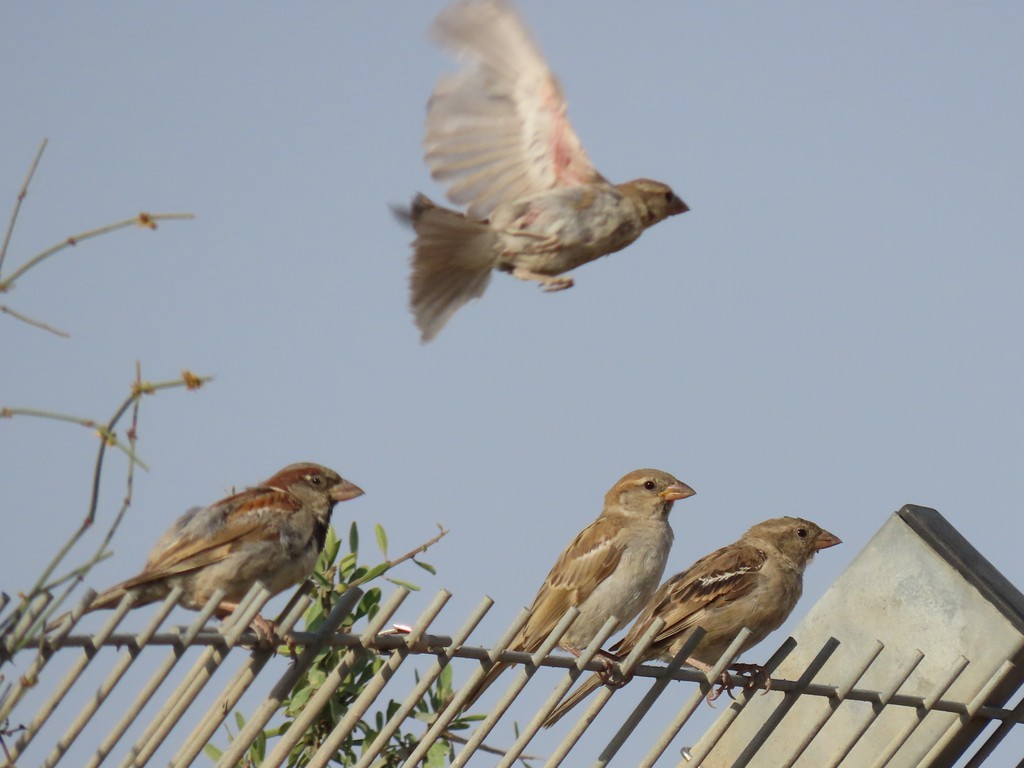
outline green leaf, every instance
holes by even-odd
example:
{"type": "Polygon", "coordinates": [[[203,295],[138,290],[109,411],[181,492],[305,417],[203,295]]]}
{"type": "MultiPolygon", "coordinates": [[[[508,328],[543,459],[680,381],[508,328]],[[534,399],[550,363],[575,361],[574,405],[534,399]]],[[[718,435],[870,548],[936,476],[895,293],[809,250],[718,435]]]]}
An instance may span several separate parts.
{"type": "Polygon", "coordinates": [[[259,765],[263,763],[265,755],[267,739],[266,732],[261,732],[254,740],[249,752],[253,759],[255,765],[259,765]]]}
{"type": "Polygon", "coordinates": [[[245,724],[245,719],[241,712],[236,710],[235,715],[235,719],[237,726],[240,730],[244,728],[245,724]]]}
{"type": "Polygon", "coordinates": [[[289,708],[293,711],[299,711],[311,696],[315,689],[311,686],[308,686],[300,690],[295,691],[288,700],[289,708]]]}
{"type": "Polygon", "coordinates": [[[306,678],[311,685],[316,686],[322,685],[325,681],[328,673],[323,669],[317,666],[313,666],[307,671],[306,678]]]}
{"type": "Polygon", "coordinates": [[[436,575],[436,571],[435,567],[428,563],[420,561],[414,558],[413,557],[412,563],[413,561],[416,565],[432,574],[432,575],[436,575]]]}
{"type": "Polygon", "coordinates": [[[359,548],[359,535],[357,525],[355,521],[353,521],[350,527],[349,538],[349,549],[352,554],[357,555],[359,548]]]}
{"type": "Polygon", "coordinates": [[[324,614],[324,610],[322,604],[318,601],[314,601],[306,611],[304,616],[304,620],[307,627],[309,627],[322,618],[324,614]]]}
{"type": "Polygon", "coordinates": [[[422,589],[420,587],[411,583],[407,581],[402,580],[389,577],[387,580],[392,583],[398,586],[403,587],[411,591],[419,591],[422,589]]]}
{"type": "Polygon", "coordinates": [[[328,529],[323,550],[321,554],[321,560],[324,568],[328,567],[333,563],[337,556],[340,546],[336,531],[331,525],[328,529]]]}
{"type": "Polygon", "coordinates": [[[366,571],[360,578],[366,581],[370,581],[388,570],[390,566],[386,563],[381,563],[366,571]]]}
{"type": "Polygon", "coordinates": [[[204,748],[205,754],[215,761],[219,761],[219,760],[223,753],[220,749],[211,744],[207,744],[204,748]]]}
{"type": "Polygon", "coordinates": [[[346,580],[347,578],[355,568],[357,564],[357,557],[356,553],[350,553],[343,556],[338,562],[338,567],[339,573],[343,580],[346,580]]]}
{"type": "Polygon", "coordinates": [[[426,768],[444,768],[448,764],[449,746],[445,741],[439,740],[428,750],[425,761],[426,768]]]}
{"type": "Polygon", "coordinates": [[[375,532],[378,546],[385,558],[387,556],[388,541],[386,533],[383,527],[378,522],[375,526],[375,532]]]}

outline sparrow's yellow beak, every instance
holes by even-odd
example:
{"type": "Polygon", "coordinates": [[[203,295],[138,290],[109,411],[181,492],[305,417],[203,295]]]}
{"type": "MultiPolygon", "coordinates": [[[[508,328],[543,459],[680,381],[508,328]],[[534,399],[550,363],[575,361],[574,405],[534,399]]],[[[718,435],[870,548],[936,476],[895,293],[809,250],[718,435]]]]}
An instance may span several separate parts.
{"type": "Polygon", "coordinates": [[[686,498],[695,495],[695,491],[684,483],[677,481],[669,486],[658,495],[666,501],[674,501],[686,498]]]}
{"type": "Polygon", "coordinates": [[[340,502],[348,500],[364,495],[364,491],[352,482],[344,480],[342,482],[331,489],[331,499],[336,502],[340,502]]]}

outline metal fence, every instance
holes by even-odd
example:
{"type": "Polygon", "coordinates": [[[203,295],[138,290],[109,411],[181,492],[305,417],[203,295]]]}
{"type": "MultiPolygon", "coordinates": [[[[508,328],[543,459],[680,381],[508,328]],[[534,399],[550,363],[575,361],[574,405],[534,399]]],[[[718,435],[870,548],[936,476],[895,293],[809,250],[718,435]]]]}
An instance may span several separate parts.
{"type": "MultiPolygon", "coordinates": [[[[432,723],[421,725],[422,737],[402,765],[418,766],[437,739],[453,737],[448,728],[475,684],[494,660],[520,663],[501,680],[506,687],[483,721],[458,744],[452,765],[582,765],[577,746],[616,689],[604,687],[580,709],[577,722],[565,719],[554,729],[560,738],[544,756],[524,757],[527,749],[560,699],[585,670],[598,670],[594,657],[611,632],[611,622],[578,660],[551,650],[576,616],[570,611],[538,652],[533,655],[503,650],[529,614],[524,611],[492,649],[470,645],[470,637],[492,605],[485,598],[451,635],[431,634],[433,622],[451,596],[446,590],[437,594],[413,625],[396,629],[390,625],[409,592],[400,588],[391,593],[361,632],[338,632],[361,596],[356,588],[344,594],[316,633],[293,632],[297,656],[282,669],[275,649],[247,648],[257,640],[247,627],[269,596],[258,584],[229,620],[209,626],[218,594],[187,628],[160,629],[179,597],[173,593],[148,619],[141,633],[117,632],[132,603],[129,596],[93,634],[75,634],[77,617],[93,595],[86,594],[70,620],[32,649],[10,654],[46,606],[39,600],[4,640],[6,649],[0,670],[8,680],[0,698],[6,765],[98,765],[113,760],[123,767],[162,762],[178,767],[212,762],[201,753],[251,688],[256,700],[217,764],[224,767],[245,764],[248,749],[274,719],[296,682],[326,648],[347,649],[286,731],[269,744],[263,766],[280,766],[362,654],[380,654],[384,663],[324,737],[308,766],[326,766],[357,723],[383,694],[398,702],[373,744],[363,745],[358,767],[379,766],[379,754],[445,668],[458,663],[469,678],[432,723]],[[542,666],[565,670],[543,703],[532,710],[510,746],[496,750],[485,743],[496,725],[542,666]],[[117,653],[104,661],[97,680],[86,674],[104,648],[117,653]],[[403,665],[416,666],[416,676],[400,675],[403,665]],[[241,662],[228,672],[225,662],[232,657],[241,662]],[[43,700],[28,707],[30,693],[43,700]]],[[[944,698],[970,661],[963,658],[927,696],[900,693],[917,664],[912,664],[883,691],[856,687],[884,649],[854,649],[863,659],[843,680],[818,679],[825,660],[847,649],[830,639],[796,679],[772,679],[768,695],[740,691],[690,748],[673,747],[681,730],[700,708],[712,685],[704,674],[681,666],[688,648],[670,665],[638,665],[635,677],[654,679],[638,707],[609,725],[601,719],[599,736],[606,745],[593,765],[755,765],[770,738],[786,725],[796,701],[815,697],[828,705],[813,718],[801,717],[802,738],[783,743],[786,758],[772,757],[772,766],[809,764],[803,756],[835,713],[858,704],[869,708],[869,716],[841,739],[828,735],[829,765],[911,765],[902,750],[921,725],[943,717],[921,765],[1006,766],[1021,758],[998,747],[1024,718],[1024,700],[1009,708],[988,703],[1002,676],[997,673],[968,700],[944,698]],[[660,735],[624,752],[627,739],[652,712],[674,714],[660,735]],[[734,724],[754,698],[770,703],[756,728],[736,744],[734,724]],[[874,739],[872,724],[894,709],[912,714],[895,738],[874,739]],[[856,745],[871,745],[852,764],[848,758],[856,745]],[[962,734],[972,733],[966,752],[962,734]]],[[[290,631],[310,602],[300,590],[281,614],[281,630],[290,631]]],[[[789,640],[765,664],[771,672],[789,655],[795,642],[789,640]]],[[[711,672],[712,680],[732,662],[731,648],[711,672]]],[[[646,648],[644,641],[622,665],[627,673],[646,648]]]]}

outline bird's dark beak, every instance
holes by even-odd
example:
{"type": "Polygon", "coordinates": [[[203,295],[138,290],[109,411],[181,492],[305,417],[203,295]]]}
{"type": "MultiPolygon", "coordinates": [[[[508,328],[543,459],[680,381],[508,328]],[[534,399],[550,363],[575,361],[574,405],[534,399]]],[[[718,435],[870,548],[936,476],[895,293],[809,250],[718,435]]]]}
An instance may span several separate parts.
{"type": "Polygon", "coordinates": [[[822,530],[815,541],[814,545],[814,549],[816,552],[842,543],[842,541],[836,536],[827,531],[822,530]]]}
{"type": "Polygon", "coordinates": [[[331,489],[330,497],[335,502],[340,502],[352,499],[364,495],[364,491],[356,485],[344,479],[342,482],[331,489]]]}
{"type": "Polygon", "coordinates": [[[675,482],[669,486],[658,495],[666,501],[674,501],[686,498],[695,495],[695,491],[683,482],[675,482]]]}
{"type": "Polygon", "coordinates": [[[668,216],[680,214],[688,211],[690,209],[685,202],[677,196],[673,195],[673,198],[669,205],[668,212],[668,216]]]}

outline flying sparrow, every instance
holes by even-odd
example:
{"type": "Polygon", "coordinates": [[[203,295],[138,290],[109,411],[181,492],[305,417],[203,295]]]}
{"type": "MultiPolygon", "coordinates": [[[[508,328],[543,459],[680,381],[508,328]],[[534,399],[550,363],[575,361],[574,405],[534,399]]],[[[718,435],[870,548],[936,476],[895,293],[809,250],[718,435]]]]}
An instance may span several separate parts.
{"type": "MultiPolygon", "coordinates": [[[[537,650],[565,613],[574,605],[581,612],[560,641],[560,647],[576,655],[589,644],[611,615],[618,619],[617,630],[627,625],[653,594],[662,576],[673,539],[673,533],[667,519],[674,502],[694,495],[695,491],[668,473],[652,469],[638,469],[622,477],[606,494],[602,511],[596,520],[581,531],[562,553],[549,573],[533,602],[528,620],[507,649],[529,652],[537,650]]],[[[464,704],[467,709],[489,687],[508,664],[499,662],[492,667],[464,704]]]]}
{"type": "Polygon", "coordinates": [[[448,186],[447,197],[456,204],[468,204],[465,214],[438,206],[422,195],[416,196],[409,212],[398,212],[416,230],[411,281],[411,309],[424,342],[431,340],[463,304],[482,295],[494,269],[540,283],[546,292],[571,288],[573,279],[559,276],[594,259],[626,248],[648,228],[689,208],[666,184],[644,178],[613,185],[593,167],[566,115],[566,105],[560,86],[515,10],[504,0],[464,0],[445,9],[436,20],[431,33],[438,42],[467,61],[462,70],[440,79],[428,104],[424,155],[433,177],[448,186]]]}
{"type": "MultiPolygon", "coordinates": [[[[707,673],[744,626],[752,631],[739,653],[746,651],[784,623],[793,610],[802,593],[804,570],[818,551],[841,543],[840,539],[811,522],[793,516],[766,520],[750,528],[739,540],[700,559],[687,570],[672,577],[662,584],[625,637],[611,649],[611,654],[621,659],[629,654],[658,617],[666,623],[644,654],[643,661],[658,659],[670,661],[679,653],[695,627],[700,626],[707,632],[686,663],[707,673]]],[[[550,727],[599,686],[604,680],[596,673],[554,710],[544,725],[550,727]]]]}
{"type": "MultiPolygon", "coordinates": [[[[215,611],[220,618],[229,615],[257,580],[276,595],[311,575],[324,544],[334,504],[360,496],[365,492],[330,469],[313,463],[298,463],[287,466],[260,485],[222,499],[210,506],[193,508],[180,517],[156,542],[141,573],[97,595],[87,610],[113,609],[129,591],[137,595],[136,607],[164,599],[176,585],[184,588],[179,604],[191,610],[200,610],[218,588],[227,593],[215,611]]],[[[273,623],[259,616],[253,625],[268,638],[273,634],[273,623]]]]}

